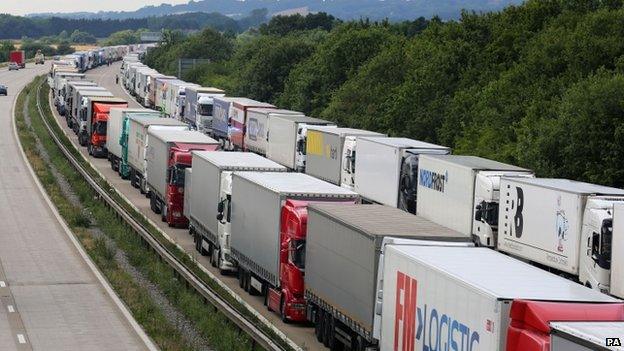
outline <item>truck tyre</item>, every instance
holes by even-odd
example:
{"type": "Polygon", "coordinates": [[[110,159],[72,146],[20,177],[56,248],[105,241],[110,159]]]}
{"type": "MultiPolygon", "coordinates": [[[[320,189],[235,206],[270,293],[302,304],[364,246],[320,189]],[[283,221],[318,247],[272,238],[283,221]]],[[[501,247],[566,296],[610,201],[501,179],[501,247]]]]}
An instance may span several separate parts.
{"type": "Polygon", "coordinates": [[[131,168],[129,174],[130,172],[130,177],[129,175],[131,186],[133,186],[135,188],[137,188],[136,181],[136,176],[135,172],[133,168],[131,168]]]}
{"type": "Polygon", "coordinates": [[[238,273],[239,287],[243,289],[244,291],[244,270],[241,268],[239,268],[238,273]]]}
{"type": "Polygon", "coordinates": [[[283,323],[287,324],[291,321],[287,319],[285,308],[285,301],[283,297],[282,296],[280,303],[280,317],[283,323]]]}
{"type": "Polygon", "coordinates": [[[210,258],[210,262],[212,267],[218,267],[216,258],[218,254],[217,250],[216,250],[212,244],[210,244],[209,254],[210,258]]]}
{"type": "Polygon", "coordinates": [[[326,348],[330,346],[330,335],[333,334],[333,330],[331,329],[332,325],[331,322],[332,317],[331,314],[326,312],[325,314],[324,312],[323,327],[323,344],[326,348]]]}
{"type": "Polygon", "coordinates": [[[222,275],[223,276],[228,274],[228,271],[224,269],[220,268],[223,266],[223,257],[220,250],[218,251],[217,262],[217,266],[219,270],[220,275],[222,275]]]}
{"type": "Polygon", "coordinates": [[[159,214],[160,214],[160,208],[157,206],[156,201],[157,201],[155,197],[151,197],[150,200],[150,207],[154,213],[159,214]]]}
{"type": "Polygon", "coordinates": [[[165,205],[159,200],[158,201],[159,206],[161,215],[161,221],[163,222],[167,222],[167,209],[165,205]]]}
{"type": "Polygon", "coordinates": [[[316,311],[314,323],[315,327],[315,335],[318,342],[322,343],[324,338],[323,331],[324,333],[324,312],[320,308],[316,308],[317,311],[316,311]]]}

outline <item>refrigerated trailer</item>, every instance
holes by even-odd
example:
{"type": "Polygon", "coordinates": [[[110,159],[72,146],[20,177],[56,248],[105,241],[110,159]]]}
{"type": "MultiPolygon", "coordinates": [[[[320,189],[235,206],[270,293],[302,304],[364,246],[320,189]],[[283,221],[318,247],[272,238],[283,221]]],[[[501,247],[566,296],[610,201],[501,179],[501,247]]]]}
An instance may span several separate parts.
{"type": "Polygon", "coordinates": [[[304,116],[275,116],[269,120],[269,128],[272,132],[270,137],[266,154],[268,158],[297,172],[305,172],[306,156],[307,131],[309,127],[314,126],[336,127],[335,123],[325,120],[304,116]]]}
{"type": "Polygon", "coordinates": [[[473,156],[443,155],[422,155],[419,159],[418,183],[417,190],[417,213],[422,216],[440,224],[454,229],[474,239],[480,246],[496,247],[498,231],[500,181],[501,177],[534,177],[533,172],[527,169],[491,160],[473,156]]]}
{"type": "Polygon", "coordinates": [[[550,349],[544,351],[607,351],[611,350],[624,351],[624,322],[587,322],[579,321],[577,322],[553,322],[549,325],[551,330],[550,349]]]}
{"type": "Polygon", "coordinates": [[[417,245],[433,246],[442,245],[469,247],[474,245],[465,235],[392,207],[373,204],[367,205],[340,206],[324,204],[312,204],[308,208],[305,268],[305,292],[308,302],[307,319],[315,324],[316,337],[328,346],[338,341],[348,347],[357,346],[361,349],[366,346],[375,345],[378,337],[374,332],[376,312],[391,305],[378,301],[378,294],[377,282],[379,270],[383,268],[383,247],[392,242],[417,245]]]}
{"type": "Polygon", "coordinates": [[[431,154],[449,154],[452,150],[448,147],[405,138],[383,137],[357,137],[357,168],[355,164],[355,154],[343,154],[343,177],[342,182],[353,184],[355,191],[365,198],[373,202],[399,208],[412,214],[416,214],[416,197],[419,162],[420,155],[431,154]]]}
{"type": "Polygon", "coordinates": [[[192,166],[191,152],[200,150],[213,151],[219,147],[219,142],[202,133],[194,131],[162,129],[156,129],[148,128],[149,142],[145,153],[146,165],[146,178],[150,196],[150,205],[153,212],[161,214],[163,221],[167,222],[169,226],[176,226],[187,227],[188,219],[183,215],[185,174],[185,169],[192,166]]]}
{"type": "Polygon", "coordinates": [[[186,198],[190,198],[192,209],[189,218],[189,230],[194,237],[195,246],[197,251],[210,256],[212,265],[219,268],[222,273],[235,270],[235,266],[232,261],[230,247],[230,234],[231,230],[229,212],[231,196],[232,171],[285,172],[286,168],[274,162],[253,153],[239,152],[211,152],[195,151],[192,157],[195,190],[191,192],[186,191],[186,198]],[[216,218],[220,212],[223,217],[221,221],[216,218]]]}
{"type": "Polygon", "coordinates": [[[303,271],[305,267],[305,218],[300,216],[282,216],[288,207],[301,203],[305,206],[311,202],[354,203],[359,198],[356,193],[301,173],[249,172],[234,172],[232,178],[231,231],[230,242],[233,261],[238,267],[240,285],[251,294],[263,294],[270,309],[280,312],[283,320],[305,321],[306,302],[303,293],[303,271]]]}
{"type": "Polygon", "coordinates": [[[249,108],[247,114],[247,126],[244,138],[245,149],[264,156],[267,152],[269,142],[270,130],[270,120],[278,117],[303,116],[303,113],[289,110],[265,108],[249,108]]]}
{"type": "Polygon", "coordinates": [[[505,178],[501,179],[501,212],[499,218],[499,232],[498,249],[516,257],[539,264],[548,269],[565,275],[595,289],[608,293],[610,284],[611,259],[623,256],[624,252],[613,252],[613,215],[614,205],[624,203],[624,190],[620,189],[563,179],[531,178],[505,178]]]}
{"type": "Polygon", "coordinates": [[[184,123],[170,118],[158,118],[133,116],[129,118],[128,131],[127,156],[127,174],[126,171],[126,163],[122,160],[123,177],[129,177],[132,186],[140,189],[141,193],[148,194],[148,188],[146,182],[146,165],[145,161],[146,155],[146,149],[149,143],[148,136],[148,129],[165,129],[188,130],[188,126],[184,123]]]}
{"type": "Polygon", "coordinates": [[[106,147],[108,151],[108,159],[113,170],[118,172],[124,179],[127,175],[127,171],[123,171],[121,166],[122,162],[127,164],[127,151],[129,119],[132,116],[139,116],[149,118],[156,118],[161,117],[159,113],[152,110],[141,108],[136,109],[126,108],[111,108],[107,125],[107,132],[106,147]]]}
{"type": "Polygon", "coordinates": [[[345,141],[346,137],[377,136],[385,136],[384,134],[363,130],[347,128],[341,128],[310,126],[307,132],[307,142],[306,147],[307,151],[305,173],[337,185],[341,185],[342,171],[342,165],[345,141]]]}
{"type": "Polygon", "coordinates": [[[624,305],[621,301],[487,248],[429,247],[390,245],[385,250],[381,293],[383,297],[383,304],[380,331],[380,350],[431,350],[448,345],[458,350],[547,351],[550,338],[548,331],[543,331],[543,325],[553,321],[569,321],[578,320],[607,321],[622,320],[624,316],[624,305]]]}

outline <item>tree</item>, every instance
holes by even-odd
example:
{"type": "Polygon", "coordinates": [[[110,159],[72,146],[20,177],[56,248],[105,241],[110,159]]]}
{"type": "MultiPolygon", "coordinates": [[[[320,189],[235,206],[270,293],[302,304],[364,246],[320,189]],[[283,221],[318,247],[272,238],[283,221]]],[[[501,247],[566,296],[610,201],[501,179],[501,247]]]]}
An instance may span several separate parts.
{"type": "Polygon", "coordinates": [[[97,40],[94,36],[87,32],[82,32],[77,29],[75,30],[74,30],[70,36],[70,41],[73,43],[89,44],[93,44],[97,42],[97,40]]]}

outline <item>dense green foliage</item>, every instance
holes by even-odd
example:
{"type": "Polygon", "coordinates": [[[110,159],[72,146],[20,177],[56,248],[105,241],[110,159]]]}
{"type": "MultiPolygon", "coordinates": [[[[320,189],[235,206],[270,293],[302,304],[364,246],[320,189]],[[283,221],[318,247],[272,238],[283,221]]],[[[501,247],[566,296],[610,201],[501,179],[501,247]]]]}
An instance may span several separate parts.
{"type": "MultiPolygon", "coordinates": [[[[258,33],[245,33],[234,40],[234,54],[190,72],[186,78],[208,85],[225,87],[230,95],[242,95],[298,110],[343,124],[452,146],[455,153],[478,155],[531,168],[541,176],[563,177],[624,187],[624,173],[618,161],[624,159],[624,15],[622,0],[569,1],[565,0],[531,0],[520,6],[512,6],[499,13],[478,14],[465,12],[459,21],[421,20],[398,24],[357,22],[339,23],[313,30],[302,29],[301,18],[273,20],[258,33]]],[[[218,48],[205,47],[206,54],[218,48]]]]}

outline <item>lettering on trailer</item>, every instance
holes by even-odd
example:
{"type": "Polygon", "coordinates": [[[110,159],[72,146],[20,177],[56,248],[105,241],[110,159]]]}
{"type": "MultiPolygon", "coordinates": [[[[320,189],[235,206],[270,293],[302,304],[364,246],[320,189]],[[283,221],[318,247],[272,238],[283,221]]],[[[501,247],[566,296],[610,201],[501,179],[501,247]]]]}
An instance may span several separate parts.
{"type": "Polygon", "coordinates": [[[477,351],[480,339],[479,332],[472,330],[466,325],[448,315],[439,313],[434,307],[428,315],[428,307],[426,303],[422,308],[417,306],[417,280],[397,270],[397,283],[395,308],[394,351],[415,351],[415,340],[422,340],[422,351],[477,351]]]}
{"type": "Polygon", "coordinates": [[[257,141],[259,136],[262,137],[265,133],[264,128],[264,124],[259,122],[260,121],[256,118],[251,118],[248,122],[247,131],[248,137],[249,135],[250,140],[257,141]]]}
{"type": "Polygon", "coordinates": [[[419,169],[419,184],[424,187],[440,192],[445,193],[445,186],[448,181],[448,170],[443,174],[428,170],[424,169],[419,169]]]}
{"type": "Polygon", "coordinates": [[[220,104],[214,104],[214,109],[213,114],[215,119],[225,122],[227,122],[227,117],[228,119],[227,113],[227,109],[223,106],[220,104]]]}

